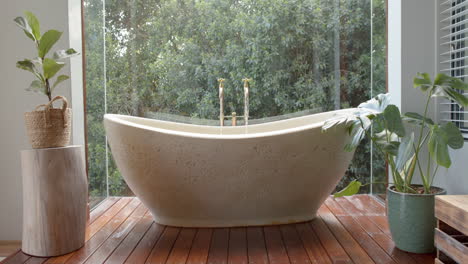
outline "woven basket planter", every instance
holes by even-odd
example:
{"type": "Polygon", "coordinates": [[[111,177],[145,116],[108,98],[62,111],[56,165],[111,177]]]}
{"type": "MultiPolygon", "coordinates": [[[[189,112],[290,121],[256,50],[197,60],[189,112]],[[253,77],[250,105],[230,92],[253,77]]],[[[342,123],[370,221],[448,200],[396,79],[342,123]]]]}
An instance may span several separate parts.
{"type": "Polygon", "coordinates": [[[24,113],[27,133],[33,149],[42,148],[63,147],[69,144],[71,132],[71,110],[68,106],[68,102],[65,97],[60,96],[56,96],[47,104],[40,105],[36,107],[35,111],[24,113]],[[63,104],[62,109],[53,108],[53,102],[58,100],[62,100],[63,104]]]}

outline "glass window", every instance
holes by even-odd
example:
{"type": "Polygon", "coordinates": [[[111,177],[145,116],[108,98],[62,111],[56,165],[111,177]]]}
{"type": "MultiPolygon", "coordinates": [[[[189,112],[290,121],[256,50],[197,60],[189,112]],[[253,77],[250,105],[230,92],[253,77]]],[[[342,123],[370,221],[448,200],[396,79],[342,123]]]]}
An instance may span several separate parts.
{"type": "MultiPolygon", "coordinates": [[[[132,0],[126,1],[84,0],[86,49],[87,109],[90,187],[91,196],[98,200],[102,197],[132,195],[131,191],[123,180],[113,161],[107,145],[103,125],[103,113],[113,113],[211,125],[217,125],[219,115],[218,78],[225,78],[225,115],[243,112],[243,77],[252,78],[250,93],[250,123],[262,122],[343,108],[354,107],[386,89],[385,48],[386,16],[384,0],[254,0],[132,0]]],[[[362,144],[338,189],[357,178],[369,183],[371,175],[377,181],[385,181],[385,167],[382,159],[375,155],[370,144],[362,144]]],[[[376,185],[363,190],[367,192],[384,190],[386,186],[376,185]]]]}

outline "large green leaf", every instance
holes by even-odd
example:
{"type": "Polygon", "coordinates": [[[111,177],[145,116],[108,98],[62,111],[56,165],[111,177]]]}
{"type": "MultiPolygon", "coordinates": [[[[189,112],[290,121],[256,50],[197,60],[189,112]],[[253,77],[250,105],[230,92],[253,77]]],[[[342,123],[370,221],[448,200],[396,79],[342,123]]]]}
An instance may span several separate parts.
{"type": "Polygon", "coordinates": [[[56,61],[52,59],[46,58],[45,60],[44,58],[43,65],[44,77],[47,79],[49,79],[55,76],[55,75],[59,70],[65,66],[65,64],[61,62],[56,62],[56,61]]]}
{"type": "Polygon", "coordinates": [[[414,133],[411,133],[411,135],[403,138],[403,139],[400,145],[399,144],[398,153],[396,159],[395,166],[397,171],[402,171],[408,162],[414,154],[414,145],[413,147],[414,141],[414,133]]]}
{"type": "Polygon", "coordinates": [[[357,118],[349,123],[348,124],[348,131],[351,136],[351,141],[347,144],[346,144],[344,149],[347,151],[354,151],[366,135],[366,131],[370,129],[372,124],[371,118],[375,116],[372,114],[369,115],[363,114],[361,116],[355,117],[357,118]]]}
{"type": "Polygon", "coordinates": [[[431,91],[431,95],[437,97],[443,97],[447,99],[452,100],[459,104],[461,106],[468,106],[468,97],[458,91],[463,90],[468,90],[468,84],[458,78],[449,76],[445,74],[439,73],[435,78],[433,87],[431,91]]]}
{"type": "Polygon", "coordinates": [[[396,141],[390,141],[392,142],[387,142],[381,143],[382,147],[382,150],[387,153],[391,155],[395,156],[398,154],[398,150],[400,145],[400,142],[396,141]]]}
{"type": "Polygon", "coordinates": [[[56,61],[57,60],[68,58],[73,56],[78,55],[78,51],[77,53],[73,48],[72,48],[65,50],[61,50],[54,52],[53,57],[56,61]]]}
{"type": "Polygon", "coordinates": [[[370,109],[374,112],[382,113],[390,103],[391,99],[391,97],[389,93],[385,94],[380,94],[369,100],[359,105],[358,108],[370,109]]]}
{"type": "Polygon", "coordinates": [[[393,133],[388,130],[385,129],[381,131],[376,133],[375,132],[373,138],[375,142],[379,144],[383,144],[388,142],[397,141],[399,140],[399,136],[394,133],[393,133]]]}
{"type": "Polygon", "coordinates": [[[59,75],[51,88],[53,91],[57,85],[62,82],[69,79],[69,76],[65,75],[59,75]]]}
{"type": "Polygon", "coordinates": [[[418,73],[416,77],[414,78],[413,83],[414,88],[418,88],[419,87],[422,91],[426,91],[430,88],[432,87],[432,82],[428,73],[418,73]]]}
{"type": "Polygon", "coordinates": [[[452,77],[451,77],[447,75],[442,73],[439,73],[435,76],[434,81],[434,85],[439,86],[445,85],[449,83],[452,77]]]}
{"type": "Polygon", "coordinates": [[[16,63],[16,67],[36,74],[37,70],[34,64],[31,60],[27,59],[22,60],[24,61],[19,61],[16,63]]]}
{"type": "Polygon", "coordinates": [[[455,89],[462,90],[468,90],[468,83],[466,83],[463,81],[461,79],[452,77],[450,82],[450,86],[455,89]]]}
{"type": "Polygon", "coordinates": [[[44,81],[44,77],[42,75],[35,66],[34,62],[28,59],[24,59],[23,61],[19,61],[16,63],[16,67],[30,72],[34,74],[38,80],[43,81],[44,81]]]}
{"type": "Polygon", "coordinates": [[[26,19],[22,17],[16,17],[14,20],[14,21],[18,27],[22,28],[27,37],[29,37],[31,40],[36,41],[36,40],[32,32],[32,30],[28,23],[26,19]]]}
{"type": "Polygon", "coordinates": [[[443,96],[446,97],[446,98],[454,101],[461,106],[468,106],[468,98],[461,93],[456,90],[451,88],[451,87],[444,86],[440,88],[443,92],[443,96]]]}
{"type": "Polygon", "coordinates": [[[60,38],[62,34],[62,32],[55,30],[49,30],[43,34],[39,43],[38,53],[39,57],[44,58],[45,56],[50,50],[53,46],[60,38]]]}
{"type": "Polygon", "coordinates": [[[323,126],[322,127],[322,131],[325,131],[331,128],[341,125],[345,125],[348,127],[349,131],[351,131],[350,126],[351,125],[356,121],[357,121],[360,116],[366,116],[367,118],[371,118],[375,115],[366,110],[357,109],[356,111],[352,112],[348,112],[337,114],[337,115],[330,118],[325,121],[323,126]]]}
{"type": "Polygon", "coordinates": [[[403,119],[403,120],[408,122],[410,123],[414,123],[420,125],[422,125],[424,119],[424,123],[427,125],[434,125],[434,121],[431,119],[426,117],[426,118],[419,114],[419,113],[412,112],[408,112],[404,114],[403,119]]]}
{"type": "Polygon", "coordinates": [[[39,22],[35,15],[32,13],[28,11],[26,11],[25,14],[27,21],[31,29],[31,32],[32,34],[38,42],[41,39],[40,26],[39,22]]]}
{"type": "Polygon", "coordinates": [[[447,144],[453,149],[459,149],[463,147],[464,143],[464,139],[459,129],[454,123],[450,122],[447,122],[442,128],[446,135],[447,139],[447,144]]]}
{"type": "Polygon", "coordinates": [[[45,87],[42,82],[38,80],[34,80],[26,90],[27,91],[35,92],[40,93],[45,93],[45,87]]]}
{"type": "Polygon", "coordinates": [[[366,132],[362,127],[359,120],[356,120],[352,127],[350,135],[351,135],[351,142],[347,143],[345,146],[345,151],[349,151],[350,152],[356,149],[357,147],[365,136],[365,132],[366,132]]]}
{"type": "Polygon", "coordinates": [[[431,156],[436,162],[439,165],[448,168],[451,166],[451,162],[448,150],[448,139],[446,134],[442,128],[438,125],[434,125],[432,128],[431,133],[428,144],[428,149],[431,156]]]}
{"type": "Polygon", "coordinates": [[[362,184],[362,183],[356,180],[353,180],[343,189],[340,191],[334,194],[334,197],[337,198],[337,197],[350,196],[358,193],[362,184]]]}
{"type": "Polygon", "coordinates": [[[434,80],[434,86],[440,86],[451,87],[452,89],[467,90],[468,90],[468,84],[463,81],[459,78],[457,77],[453,77],[442,73],[438,73],[440,74],[437,74],[434,80]]]}
{"type": "Polygon", "coordinates": [[[404,128],[399,109],[394,105],[388,105],[385,109],[383,113],[385,120],[386,126],[389,131],[394,133],[398,135],[400,137],[404,137],[405,135],[405,128],[404,128]]]}

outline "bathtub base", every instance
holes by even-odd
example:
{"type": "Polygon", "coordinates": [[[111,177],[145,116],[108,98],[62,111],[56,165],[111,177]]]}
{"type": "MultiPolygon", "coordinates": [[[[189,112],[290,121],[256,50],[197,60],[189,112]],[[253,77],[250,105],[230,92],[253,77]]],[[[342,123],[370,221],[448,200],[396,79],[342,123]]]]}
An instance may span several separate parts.
{"type": "Polygon", "coordinates": [[[316,214],[307,215],[295,217],[288,217],[265,219],[252,219],[248,220],[244,219],[232,220],[223,220],[201,219],[186,219],[174,218],[156,217],[155,214],[151,213],[155,222],[162,225],[178,227],[195,228],[206,228],[239,227],[264,226],[290,224],[305,222],[310,221],[316,218],[316,214]]]}

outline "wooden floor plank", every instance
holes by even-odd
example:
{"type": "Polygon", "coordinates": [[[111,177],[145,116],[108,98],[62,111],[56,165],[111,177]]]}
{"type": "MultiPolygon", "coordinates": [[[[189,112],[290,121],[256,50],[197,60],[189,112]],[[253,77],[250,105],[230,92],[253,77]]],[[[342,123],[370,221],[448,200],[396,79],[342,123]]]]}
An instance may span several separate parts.
{"type": "Polygon", "coordinates": [[[317,236],[313,231],[311,227],[306,223],[301,223],[296,225],[296,228],[311,262],[311,263],[316,264],[330,264],[332,263],[325,249],[324,249],[317,236]]]}
{"type": "Polygon", "coordinates": [[[115,264],[124,263],[125,261],[130,255],[140,241],[151,226],[153,222],[153,218],[148,211],[144,216],[144,217],[140,219],[136,225],[115,250],[108,258],[105,263],[110,263],[115,264]]]}
{"type": "Polygon", "coordinates": [[[166,263],[166,261],[172,249],[181,229],[174,227],[166,227],[160,238],[154,247],[148,259],[147,258],[147,263],[156,264],[162,264],[166,263]]]}
{"type": "Polygon", "coordinates": [[[29,256],[25,254],[20,250],[19,250],[12,255],[8,257],[1,262],[3,264],[16,264],[23,263],[30,259],[30,256],[29,256]]]}
{"type": "MultiPolygon", "coordinates": [[[[407,253],[400,250],[395,247],[393,242],[390,237],[383,233],[378,226],[369,219],[369,216],[360,214],[358,215],[354,215],[353,217],[356,223],[362,227],[361,231],[366,233],[393,259],[398,263],[407,264],[418,262],[407,253]]],[[[331,202],[326,204],[333,213],[336,211],[336,205],[344,210],[349,210],[351,205],[349,201],[345,200],[346,201],[340,201],[340,203],[335,203],[331,202]]]]}
{"type": "Polygon", "coordinates": [[[363,228],[366,232],[371,234],[374,233],[382,233],[381,229],[370,220],[366,212],[362,211],[355,207],[346,199],[342,198],[342,200],[338,199],[331,198],[326,201],[326,205],[332,212],[336,216],[349,215],[353,217],[363,228]],[[339,214],[336,212],[343,212],[345,210],[346,214],[339,214]]]}
{"type": "Polygon", "coordinates": [[[82,263],[98,249],[109,237],[133,212],[141,203],[140,200],[133,200],[112,218],[112,220],[110,221],[99,230],[88,240],[84,247],[74,252],[74,253],[67,261],[61,263],[82,263]]]}
{"type": "Polygon", "coordinates": [[[140,204],[139,200],[130,198],[130,199],[125,198],[121,198],[115,205],[108,210],[100,217],[89,226],[89,233],[86,234],[86,239],[90,239],[93,236],[99,231],[107,224],[111,221],[114,221],[116,216],[119,215],[120,212],[125,210],[128,211],[128,207],[131,206],[131,208],[136,208],[136,206],[140,204]]]}
{"type": "Polygon", "coordinates": [[[390,237],[391,237],[391,235],[388,224],[387,218],[386,216],[376,215],[370,215],[372,216],[368,216],[368,217],[372,222],[378,226],[380,230],[390,237]]]}
{"type": "MultiPolygon", "coordinates": [[[[371,222],[373,222],[390,240],[384,240],[381,236],[379,241],[382,243],[388,243],[387,252],[391,251],[392,253],[397,255],[401,258],[405,258],[405,262],[410,260],[406,257],[402,257],[402,255],[409,255],[413,259],[413,263],[421,263],[419,264],[428,263],[432,263],[434,258],[434,254],[414,254],[401,251],[394,247],[393,241],[391,241],[391,235],[387,219],[385,215],[385,208],[382,204],[377,201],[372,197],[368,195],[361,195],[356,198],[362,200],[364,204],[369,206],[363,206],[363,211],[367,212],[366,214],[371,222]],[[393,250],[390,248],[393,244],[393,250]],[[364,203],[368,202],[368,204],[364,203]]],[[[351,204],[353,203],[353,199],[349,199],[351,204]]]]}
{"type": "Polygon", "coordinates": [[[179,236],[178,237],[168,258],[167,263],[174,264],[185,264],[187,260],[193,241],[194,238],[196,234],[197,230],[193,228],[183,228],[180,232],[179,236]]]}
{"type": "Polygon", "coordinates": [[[109,209],[117,202],[120,200],[120,197],[109,197],[99,204],[90,212],[90,217],[89,224],[93,223],[93,222],[103,214],[109,209]]]}
{"type": "Polygon", "coordinates": [[[216,228],[213,232],[207,263],[210,264],[226,264],[228,257],[229,235],[229,228],[216,228]]]}
{"type": "Polygon", "coordinates": [[[186,228],[168,227],[155,223],[152,216],[136,197],[109,198],[97,206],[91,213],[86,235],[86,243],[83,248],[66,255],[49,259],[29,256],[20,251],[17,252],[0,263],[26,263],[31,264],[54,263],[101,263],[114,264],[129,263],[133,264],[152,263],[223,264],[232,263],[236,264],[295,263],[299,264],[364,263],[404,264],[415,263],[424,264],[433,262],[434,254],[411,254],[397,249],[392,241],[385,213],[385,206],[368,195],[357,195],[353,197],[335,198],[329,197],[319,210],[317,218],[310,222],[286,225],[261,227],[213,228],[186,228]]]}
{"type": "Polygon", "coordinates": [[[104,263],[107,258],[109,257],[125,238],[135,226],[138,221],[144,216],[148,209],[141,203],[133,212],[130,216],[126,218],[124,222],[106,239],[104,243],[96,250],[89,256],[85,263],[87,264],[98,263],[104,263]]]}
{"type": "Polygon", "coordinates": [[[259,227],[249,227],[246,229],[247,235],[247,248],[249,264],[269,264],[268,258],[263,231],[263,228],[259,227]]]}
{"type": "Polygon", "coordinates": [[[34,258],[30,258],[27,262],[26,260],[25,264],[41,264],[45,262],[46,260],[47,262],[47,258],[43,257],[42,258],[40,257],[36,257],[34,258]]]}
{"type": "Polygon", "coordinates": [[[165,228],[166,227],[153,222],[151,226],[137,245],[125,262],[131,264],[141,264],[145,263],[155,245],[156,244],[165,228]]]}
{"type": "Polygon", "coordinates": [[[335,236],[343,248],[355,263],[364,264],[373,264],[374,262],[369,256],[359,245],[359,244],[349,233],[342,225],[339,221],[329,210],[326,206],[322,206],[319,210],[319,215],[327,225],[335,236]]]}
{"type": "Polygon", "coordinates": [[[375,263],[382,264],[396,264],[396,262],[373,240],[351,216],[337,216],[338,219],[343,225],[347,230],[374,261],[375,263]]]}
{"type": "Polygon", "coordinates": [[[201,228],[203,229],[198,229],[197,233],[194,239],[186,264],[203,264],[207,263],[209,251],[213,230],[214,229],[208,228],[201,228]]]}
{"type": "Polygon", "coordinates": [[[283,240],[291,263],[300,263],[307,264],[311,263],[308,255],[304,247],[301,239],[298,234],[294,225],[281,225],[280,228],[283,240]]]}
{"type": "Polygon", "coordinates": [[[376,205],[375,209],[371,210],[370,207],[370,199],[366,202],[363,201],[362,198],[358,198],[359,195],[356,195],[356,197],[348,196],[338,198],[334,198],[331,200],[334,200],[338,203],[342,203],[346,202],[352,205],[352,207],[348,208],[348,212],[351,212],[353,216],[354,215],[385,215],[382,213],[384,209],[380,205],[376,205]],[[379,212],[374,211],[379,209],[379,212]]]}
{"type": "MultiPolygon", "coordinates": [[[[386,216],[374,215],[368,216],[372,221],[374,223],[378,226],[387,237],[391,239],[391,234],[389,228],[388,222],[386,216]]],[[[432,263],[434,259],[434,254],[419,254],[405,253],[411,256],[416,262],[413,263],[417,263],[422,264],[427,263],[432,263]]],[[[394,247],[393,241],[389,242],[386,243],[392,243],[394,247]]]]}
{"type": "Polygon", "coordinates": [[[373,239],[379,244],[379,246],[383,248],[397,263],[404,264],[410,264],[417,263],[417,261],[409,254],[396,248],[393,242],[386,234],[382,233],[378,234],[372,234],[373,239]]]}
{"type": "Polygon", "coordinates": [[[386,214],[386,208],[384,203],[377,201],[377,198],[372,196],[373,195],[358,195],[354,196],[349,196],[345,197],[353,204],[355,203],[355,207],[361,209],[366,212],[366,215],[378,215],[385,216],[386,214]]]}
{"type": "Polygon", "coordinates": [[[290,263],[289,257],[288,257],[286,249],[283,242],[280,230],[278,226],[268,226],[264,228],[264,232],[267,251],[270,264],[285,264],[290,263]]]}
{"type": "MultiPolygon", "coordinates": [[[[335,216],[361,216],[365,214],[365,211],[363,211],[354,206],[347,198],[343,197],[338,197],[340,198],[330,198],[325,201],[325,203],[329,209],[334,209],[332,211],[335,216]],[[343,203],[343,206],[338,205],[343,203]]],[[[360,200],[357,201],[361,202],[360,200]]]]}
{"type": "Polygon", "coordinates": [[[228,261],[229,264],[248,264],[247,243],[246,229],[244,228],[231,228],[229,238],[228,261]]]}
{"type": "Polygon", "coordinates": [[[322,219],[319,217],[310,222],[310,225],[318,237],[323,246],[324,247],[333,263],[353,263],[351,259],[338,241],[322,219]]]}
{"type": "MultiPolygon", "coordinates": [[[[85,239],[86,243],[84,247],[87,247],[89,243],[88,242],[90,238],[94,236],[96,232],[97,232],[106,224],[110,221],[123,209],[133,200],[130,196],[125,198],[122,198],[103,214],[96,219],[93,223],[88,226],[86,233],[86,237],[85,239]]],[[[72,257],[77,251],[61,256],[48,259],[45,263],[48,264],[62,264],[72,257]]]]}
{"type": "MultiPolygon", "coordinates": [[[[91,225],[97,219],[101,216],[115,204],[116,204],[116,202],[120,200],[120,197],[109,197],[109,198],[105,200],[90,212],[90,219],[88,224],[91,225]]],[[[67,255],[47,260],[47,257],[46,259],[37,257],[31,257],[28,261],[27,263],[45,263],[43,262],[52,263],[64,263],[71,255],[67,254],[67,255]]],[[[90,229],[87,229],[87,233],[88,231],[90,229]]]]}
{"type": "Polygon", "coordinates": [[[21,241],[14,241],[0,240],[0,258],[6,257],[16,253],[21,247],[21,241]]]}

